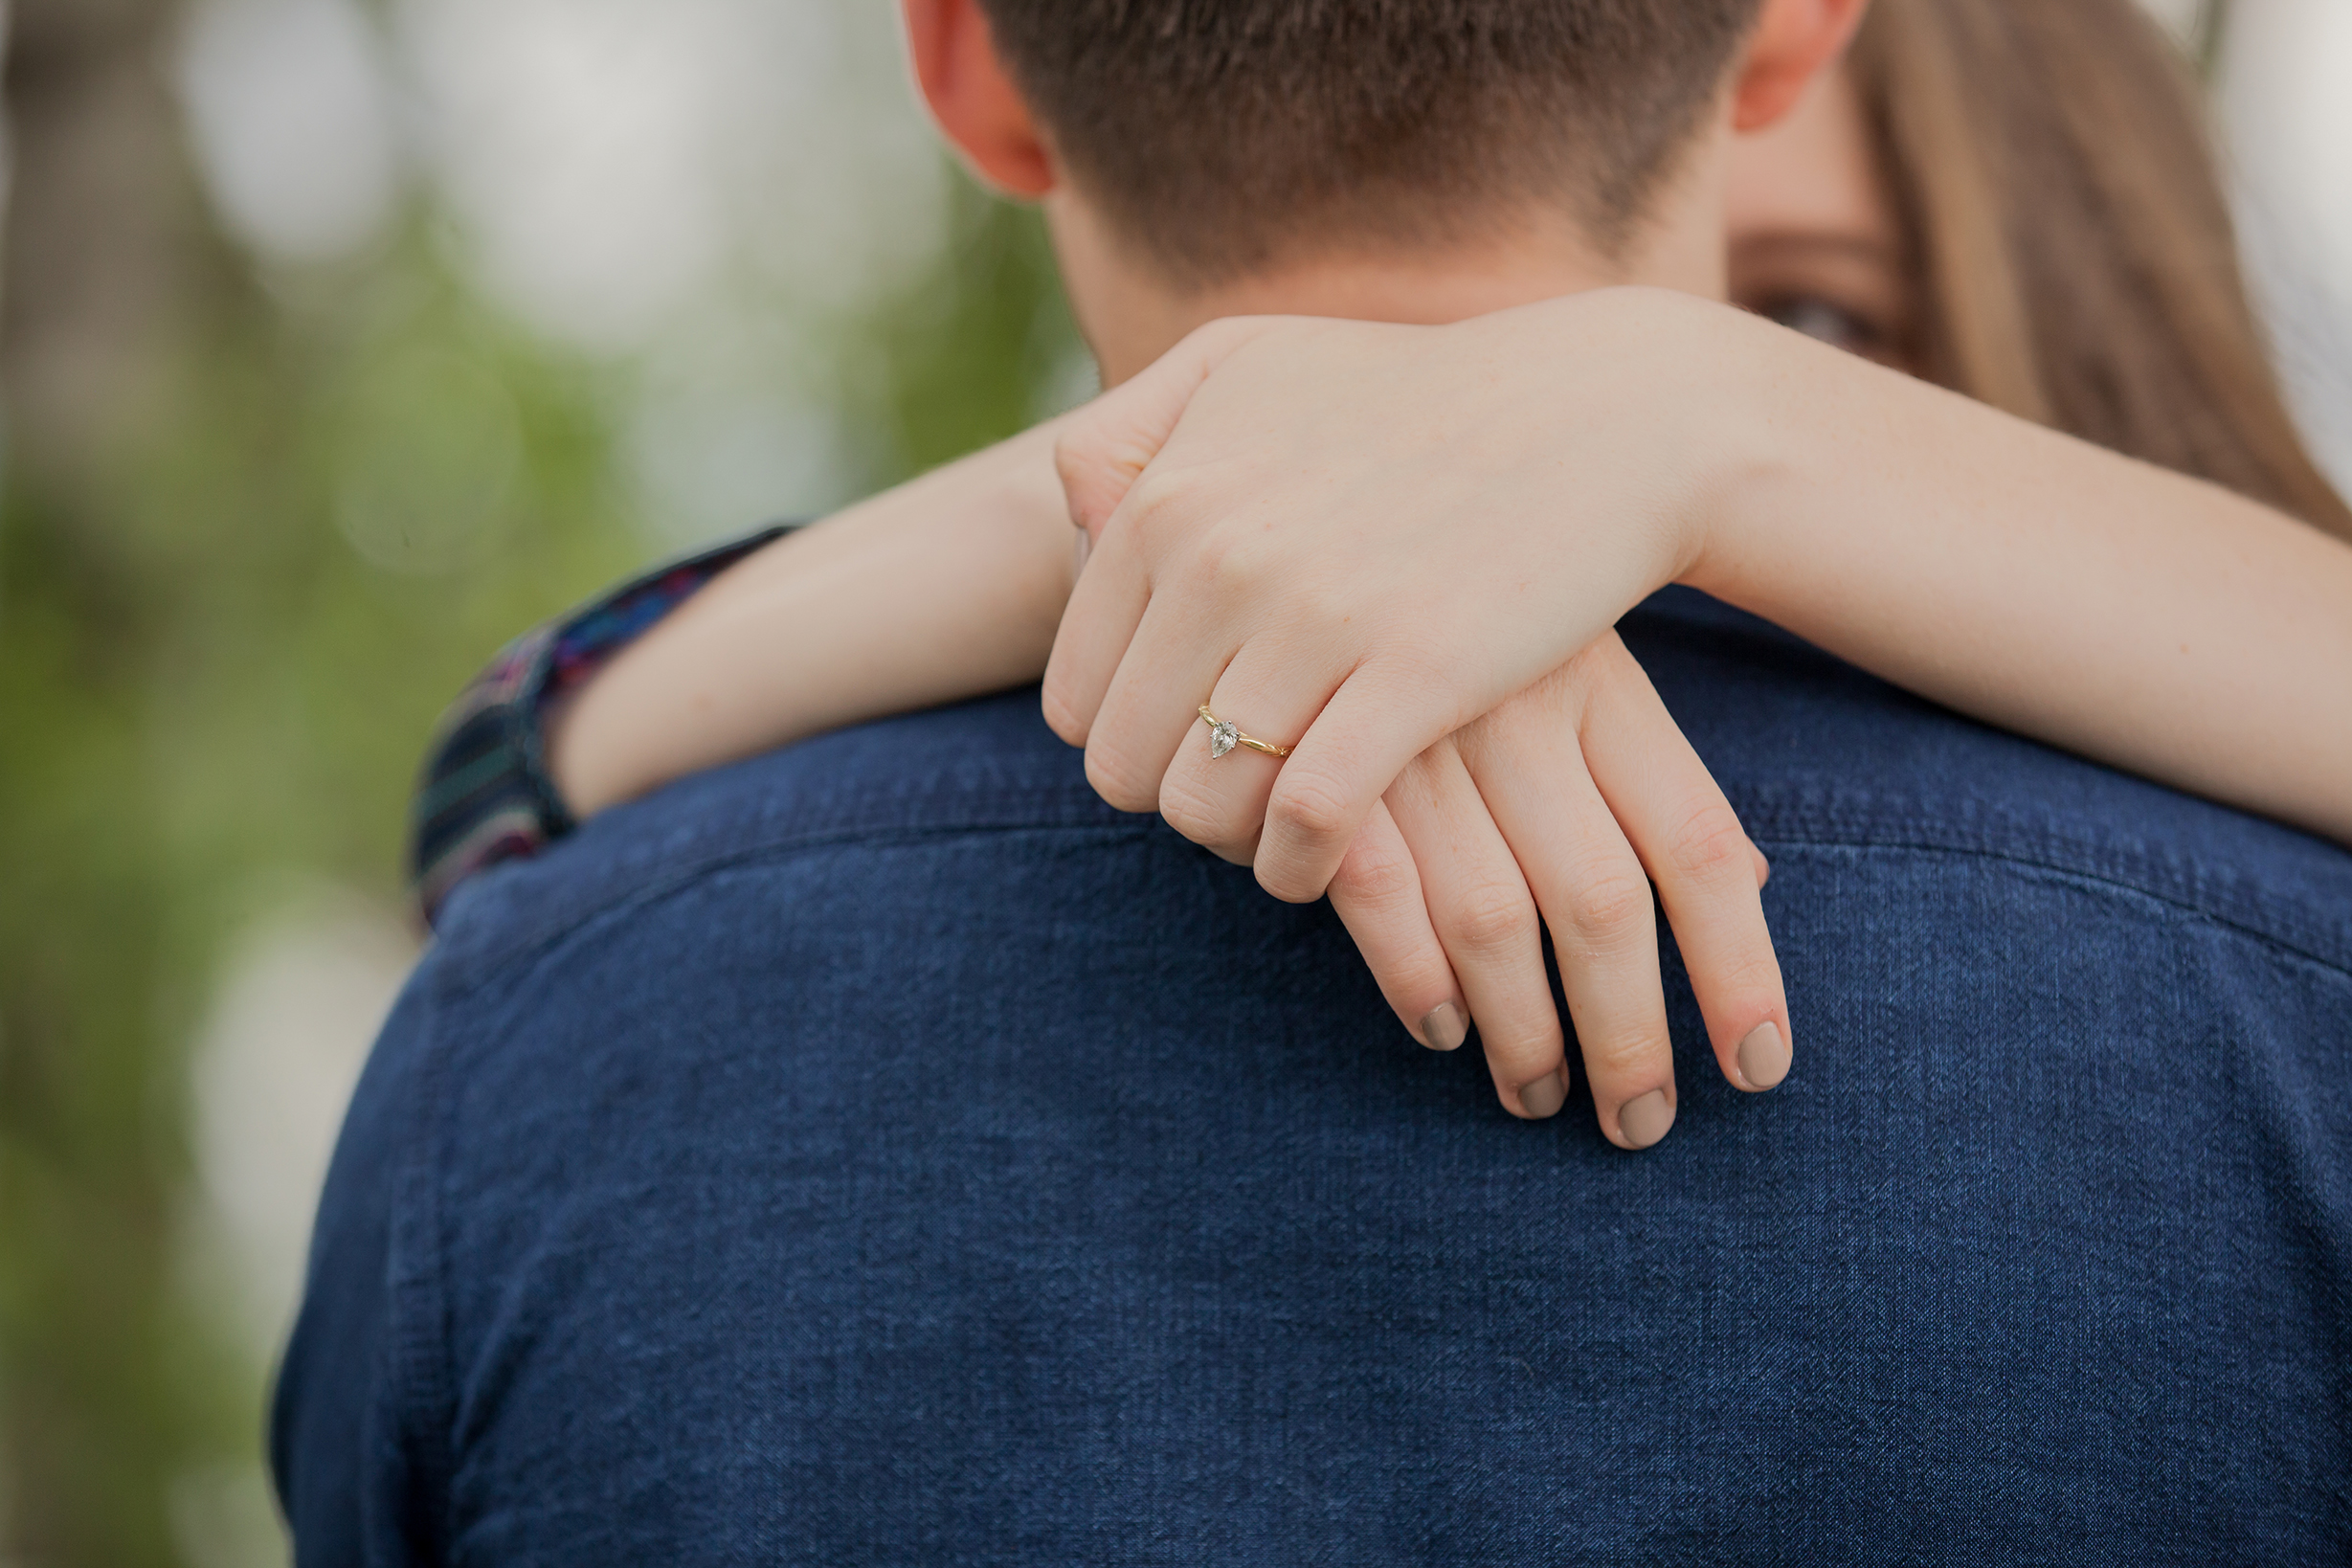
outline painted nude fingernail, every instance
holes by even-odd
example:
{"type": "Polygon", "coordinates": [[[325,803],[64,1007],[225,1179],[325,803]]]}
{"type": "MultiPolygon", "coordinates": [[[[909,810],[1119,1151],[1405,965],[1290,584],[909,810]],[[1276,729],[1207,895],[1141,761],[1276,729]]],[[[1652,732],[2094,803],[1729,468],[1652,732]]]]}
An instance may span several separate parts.
{"type": "Polygon", "coordinates": [[[1736,1059],[1740,1073],[1750,1086],[1761,1090],[1773,1088],[1783,1080],[1791,1064],[1791,1048],[1776,1022],[1766,1021],[1750,1032],[1738,1047],[1736,1059]]]}
{"type": "Polygon", "coordinates": [[[1076,530],[1077,535],[1074,549],[1074,561],[1073,577],[1082,574],[1090,552],[1091,535],[1086,528],[1081,527],[1076,530]]]}
{"type": "Polygon", "coordinates": [[[1566,1090],[1563,1072],[1557,1070],[1521,1087],[1518,1092],[1521,1109],[1528,1117],[1535,1119],[1547,1118],[1557,1113],[1565,1102],[1566,1090]]]}
{"type": "Polygon", "coordinates": [[[1656,1144],[1667,1134],[1674,1119],[1674,1109],[1662,1089],[1648,1092],[1628,1103],[1620,1109],[1619,1122],[1621,1132],[1626,1143],[1634,1149],[1646,1149],[1656,1144]]]}
{"type": "Polygon", "coordinates": [[[1429,1047],[1437,1051],[1450,1052],[1460,1047],[1467,1039],[1467,1021],[1461,1009],[1449,1001],[1431,1011],[1422,1022],[1422,1037],[1429,1047]]]}

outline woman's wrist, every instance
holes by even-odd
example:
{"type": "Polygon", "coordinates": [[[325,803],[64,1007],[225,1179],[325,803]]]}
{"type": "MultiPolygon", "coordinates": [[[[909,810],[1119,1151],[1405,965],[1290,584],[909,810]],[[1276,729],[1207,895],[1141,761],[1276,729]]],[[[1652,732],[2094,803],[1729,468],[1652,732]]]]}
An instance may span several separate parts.
{"type": "Polygon", "coordinates": [[[1669,530],[1669,578],[1761,615],[1771,613],[1758,598],[1768,591],[1769,575],[1756,571],[1758,561],[1787,554],[1791,521],[1837,477],[1827,471],[1822,426],[1837,416],[1834,383],[1843,370],[1888,375],[1732,307],[1684,300],[1685,313],[1660,351],[1671,370],[1657,388],[1663,421],[1685,432],[1677,506],[1669,530]]]}
{"type": "MultiPolygon", "coordinates": [[[[1600,442],[1643,479],[1637,489],[1612,489],[1622,510],[1612,518],[1578,517],[1579,524],[1604,523],[1611,549],[1624,549],[1625,590],[1633,601],[1669,583],[1684,583],[1728,597],[1752,553],[1775,527],[1786,495],[1813,466],[1797,428],[1814,367],[1803,339],[1727,305],[1664,288],[1623,286],[1591,290],[1463,324],[1462,353],[1512,387],[1511,407],[1522,433],[1506,444],[1532,482],[1521,494],[1546,497],[1531,526],[1551,528],[1558,512],[1574,516],[1594,500],[1593,475],[1581,465],[1562,470],[1560,453],[1600,442]],[[1598,398],[1594,366],[1614,368],[1598,398]]],[[[1589,582],[1591,563],[1584,561],[1577,576],[1589,582]]]]}

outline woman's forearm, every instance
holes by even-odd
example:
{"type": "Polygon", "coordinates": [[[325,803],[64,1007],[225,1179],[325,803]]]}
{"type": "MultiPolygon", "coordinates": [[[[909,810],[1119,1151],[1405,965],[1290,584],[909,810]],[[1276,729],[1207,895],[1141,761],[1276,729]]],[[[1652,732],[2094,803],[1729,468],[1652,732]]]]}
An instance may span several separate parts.
{"type": "Polygon", "coordinates": [[[1072,532],[1053,465],[1054,426],[1044,426],[925,476],[785,538],[736,565],[626,649],[549,717],[547,756],[552,777],[574,812],[582,818],[676,778],[844,724],[982,694],[1033,680],[1042,671],[1073,574],[1072,532]]]}
{"type": "Polygon", "coordinates": [[[2352,548],[2236,495],[2012,418],[1961,397],[1781,335],[1756,364],[1751,445],[1687,581],[1778,623],[1898,684],[1985,720],[2168,783],[2352,843],[2352,548]]]}
{"type": "MultiPolygon", "coordinates": [[[[1683,316],[1711,312],[1688,357],[1711,379],[1703,394],[1676,396],[1673,421],[1731,459],[1675,574],[1909,688],[1996,724],[2352,842],[2352,549],[2251,502],[2047,431],[1753,321],[1683,300],[1637,318],[1653,358],[1668,359],[1683,316]]],[[[549,760],[557,784],[583,816],[686,773],[851,721],[982,693],[1034,678],[1042,670],[1071,584],[1070,534],[1047,430],[1039,430],[875,499],[737,565],[603,670],[549,727],[549,760]]],[[[1576,363],[1573,341],[1516,407],[1543,408],[1542,379],[1576,363]]],[[[1517,341],[1501,361],[1531,362],[1524,322],[1510,323],[1517,341]]]]}

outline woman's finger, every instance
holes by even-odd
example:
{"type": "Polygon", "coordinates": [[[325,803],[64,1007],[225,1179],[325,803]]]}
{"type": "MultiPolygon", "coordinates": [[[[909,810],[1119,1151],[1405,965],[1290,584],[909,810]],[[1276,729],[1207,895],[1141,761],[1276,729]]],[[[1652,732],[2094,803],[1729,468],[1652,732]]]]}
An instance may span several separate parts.
{"type": "Polygon", "coordinates": [[[1583,674],[1582,750],[1597,786],[1659,891],[1721,1068],[1734,1086],[1756,1092],[1776,1087],[1790,1069],[1793,1041],[1783,980],[1758,894],[1766,866],[1718,787],[1672,719],[1636,661],[1612,633],[1571,663],[1583,674]]]}
{"type": "Polygon", "coordinates": [[[1445,740],[1403,769],[1387,797],[1388,806],[1421,878],[1428,913],[1468,1005],[1501,1100],[1512,1113],[1532,1120],[1555,1115],[1565,1103],[1567,1085],[1563,1034],[1546,974],[1537,904],[1453,745],[1445,740]]]}
{"type": "Polygon", "coordinates": [[[1432,707],[1433,683],[1417,682],[1403,668],[1367,664],[1352,668],[1308,723],[1267,796],[1256,866],[1261,885],[1279,898],[1301,903],[1320,896],[1369,812],[1407,766],[1470,717],[1432,707]]]}
{"type": "MultiPolygon", "coordinates": [[[[1184,836],[1233,860],[1243,848],[1259,845],[1269,801],[1288,763],[1250,743],[1287,749],[1314,720],[1346,671],[1332,661],[1329,643],[1283,631],[1251,638],[1199,697],[1171,684],[1156,699],[1163,710],[1192,728],[1166,765],[1157,800],[1162,816],[1184,836]],[[1235,726],[1229,746],[1223,743],[1198,709],[1205,706],[1214,718],[1235,726]]],[[[1322,896],[1320,885],[1297,902],[1322,896]]]]}
{"type": "MultiPolygon", "coordinates": [[[[1086,747],[1087,779],[1114,807],[1138,812],[1159,809],[1186,838],[1222,852],[1235,843],[1235,836],[1204,833],[1198,823],[1166,809],[1164,785],[1178,755],[1204,754],[1209,733],[1198,710],[1214,691],[1235,655],[1214,631],[1168,611],[1166,599],[1154,598],[1140,619],[1093,718],[1086,747]]],[[[1229,788],[1247,782],[1240,775],[1255,770],[1227,770],[1222,782],[1229,788]]],[[[1259,757],[1268,768],[1267,784],[1274,759],[1259,757]]],[[[1239,837],[1254,837],[1253,822],[1239,837]]]]}
{"type": "Polygon", "coordinates": [[[1143,563],[1124,529],[1114,525],[1099,536],[1076,579],[1056,636],[1042,683],[1042,705],[1044,717],[1057,735],[1072,746],[1087,746],[1095,718],[1150,604],[1151,593],[1143,563]]]}
{"type": "Polygon", "coordinates": [[[1056,464],[1073,523],[1090,537],[1055,643],[1043,683],[1042,706],[1049,725],[1070,745],[1087,745],[1097,712],[1140,621],[1150,594],[1149,565],[1138,544],[1135,512],[1171,509],[1169,499],[1137,495],[1138,482],[1174,434],[1196,392],[1222,362],[1246,343],[1285,324],[1287,317],[1221,319],[1195,330],[1153,365],[1070,416],[1055,446],[1056,464]]]}
{"type": "Polygon", "coordinates": [[[1646,1149],[1666,1136],[1678,1107],[1650,889],[1639,861],[1587,769],[1577,736],[1574,684],[1557,674],[1480,721],[1463,735],[1460,747],[1475,787],[1528,881],[1553,939],[1568,1007],[1603,1133],[1624,1149],[1646,1149]]]}
{"type": "Polygon", "coordinates": [[[1468,1017],[1455,974],[1431,923],[1419,872],[1400,831],[1384,804],[1376,807],[1345,857],[1330,889],[1330,901],[1358,947],[1383,995],[1410,1034],[1423,1045],[1444,1052],[1458,1048],[1467,1036],[1468,1017]]]}
{"type": "Polygon", "coordinates": [[[1168,442],[1197,390],[1235,348],[1289,320],[1272,316],[1224,318],[1197,328],[1149,367],[1071,414],[1055,446],[1055,461],[1074,525],[1098,535],[1149,464],[1168,442]]]}

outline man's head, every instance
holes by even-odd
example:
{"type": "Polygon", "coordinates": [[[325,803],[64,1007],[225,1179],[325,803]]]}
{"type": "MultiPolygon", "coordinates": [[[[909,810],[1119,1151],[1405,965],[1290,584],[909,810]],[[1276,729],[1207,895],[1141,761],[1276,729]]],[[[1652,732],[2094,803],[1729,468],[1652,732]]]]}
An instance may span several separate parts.
{"type": "Polygon", "coordinates": [[[1381,248],[1412,247],[1478,231],[1505,213],[1543,206],[1572,210],[1594,238],[1618,243],[1653,182],[1712,101],[1760,0],[979,0],[1000,59],[1068,170],[1121,232],[1181,281],[1216,283],[1294,254],[1304,236],[1381,248]]]}
{"type": "MultiPolygon", "coordinates": [[[[918,77],[942,128],[981,176],[1016,195],[1044,199],[1082,315],[1100,347],[1106,311],[1131,315],[1142,288],[1163,302],[1243,294],[1244,308],[1317,308],[1248,296],[1249,284],[1338,265],[1457,270],[1473,256],[1514,272],[1549,257],[1573,263],[1577,283],[1644,273],[1654,252],[1697,251],[1667,198],[1712,211],[1708,151],[1733,132],[1778,119],[1843,44],[1865,0],[903,0],[918,77]]],[[[1658,280],[1705,288],[1720,276],[1720,232],[1705,272],[1658,280]]]]}

